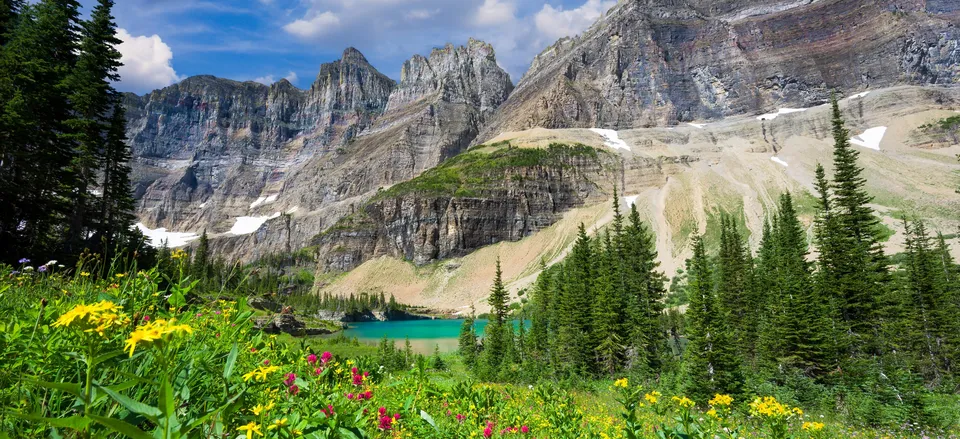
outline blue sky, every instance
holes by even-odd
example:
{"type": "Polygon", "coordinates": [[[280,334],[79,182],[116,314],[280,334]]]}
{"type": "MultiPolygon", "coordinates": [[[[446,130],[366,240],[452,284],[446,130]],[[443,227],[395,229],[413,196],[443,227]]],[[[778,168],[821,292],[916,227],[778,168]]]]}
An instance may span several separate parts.
{"type": "MultiPolygon", "coordinates": [[[[525,71],[532,57],[561,37],[579,34],[615,4],[615,0],[186,0],[119,0],[114,11],[124,44],[120,46],[126,65],[121,71],[120,90],[145,93],[193,75],[208,74],[239,80],[257,80],[267,83],[286,77],[299,87],[309,88],[322,63],[337,59],[347,46],[358,47],[378,70],[396,79],[402,62],[415,53],[427,55],[432,48],[447,43],[464,44],[470,36],[489,42],[495,47],[499,62],[516,82],[525,71]]],[[[88,7],[94,1],[82,0],[88,7]]]]}

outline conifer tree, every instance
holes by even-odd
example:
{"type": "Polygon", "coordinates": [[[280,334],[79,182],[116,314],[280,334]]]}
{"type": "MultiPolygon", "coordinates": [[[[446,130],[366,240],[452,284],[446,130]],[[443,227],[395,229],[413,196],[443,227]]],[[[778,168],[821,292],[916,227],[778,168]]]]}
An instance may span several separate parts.
{"type": "Polygon", "coordinates": [[[593,305],[593,342],[597,367],[604,373],[611,375],[619,369],[622,357],[621,326],[620,312],[624,307],[616,290],[618,270],[616,250],[611,239],[609,232],[604,234],[601,246],[597,249],[598,261],[597,277],[595,281],[595,299],[593,305]]]}
{"type": "Polygon", "coordinates": [[[558,355],[562,367],[569,372],[583,372],[587,370],[594,353],[591,343],[592,326],[590,320],[593,301],[594,259],[591,241],[587,235],[583,223],[579,228],[578,236],[569,258],[565,263],[558,302],[558,328],[557,341],[558,355]]]}
{"type": "Polygon", "coordinates": [[[726,317],[719,308],[712,280],[712,273],[702,238],[697,234],[693,238],[693,255],[687,265],[690,305],[687,312],[687,336],[689,340],[684,356],[685,361],[686,393],[702,404],[717,393],[724,394],[737,394],[742,390],[743,381],[726,317]]]}
{"type": "Polygon", "coordinates": [[[661,327],[660,320],[664,310],[663,299],[666,293],[665,284],[665,276],[658,269],[656,245],[654,236],[641,220],[635,204],[629,213],[629,222],[625,229],[622,271],[626,274],[626,293],[625,308],[627,313],[623,318],[629,322],[629,345],[636,354],[637,367],[650,373],[659,369],[661,359],[667,350],[665,335],[661,327]]]}
{"type": "Polygon", "coordinates": [[[834,298],[838,301],[841,319],[852,338],[846,345],[859,352],[865,347],[870,350],[876,348],[873,338],[878,320],[880,300],[885,295],[884,285],[889,279],[887,263],[879,238],[879,221],[868,204],[873,200],[865,190],[865,180],[857,161],[860,153],[849,144],[849,133],[844,124],[837,100],[833,99],[834,173],[830,211],[836,224],[827,231],[835,236],[824,236],[824,243],[828,248],[821,249],[824,254],[835,255],[833,273],[826,274],[833,284],[834,298]]]}
{"type": "Polygon", "coordinates": [[[491,308],[490,317],[486,327],[483,343],[483,349],[481,354],[483,375],[487,377],[497,377],[501,364],[508,354],[509,344],[513,343],[512,331],[507,328],[507,320],[509,309],[509,294],[503,283],[501,265],[498,257],[496,264],[495,278],[488,301],[491,308]]]}
{"type": "Polygon", "coordinates": [[[546,360],[549,343],[549,333],[556,328],[551,324],[553,305],[552,298],[553,294],[552,273],[546,266],[545,260],[540,262],[540,273],[534,286],[531,299],[532,312],[528,346],[532,357],[538,360],[546,360]]]}
{"type": "Polygon", "coordinates": [[[8,41],[9,33],[12,32],[16,25],[20,11],[23,6],[24,2],[23,0],[4,0],[0,5],[0,47],[8,41]]]}
{"type": "Polygon", "coordinates": [[[734,219],[726,214],[722,214],[721,219],[720,247],[718,256],[717,293],[724,313],[728,315],[731,320],[732,336],[741,355],[745,358],[752,358],[754,349],[753,344],[756,330],[754,324],[756,320],[752,317],[756,315],[757,310],[752,295],[751,280],[752,260],[744,240],[734,219]]]}
{"type": "Polygon", "coordinates": [[[114,105],[106,138],[105,152],[101,167],[103,176],[102,185],[103,191],[100,214],[104,220],[101,224],[100,234],[103,240],[104,251],[108,253],[113,251],[117,245],[125,243],[126,247],[136,247],[140,246],[130,242],[130,238],[134,236],[131,232],[135,220],[134,209],[134,201],[130,176],[131,169],[129,163],[131,156],[129,147],[126,143],[126,125],[125,112],[121,103],[117,101],[114,105]]]}
{"type": "Polygon", "coordinates": [[[206,230],[204,230],[199,239],[196,250],[193,255],[193,265],[191,270],[194,276],[202,281],[205,280],[208,274],[209,262],[209,244],[206,230]]]}
{"type": "Polygon", "coordinates": [[[462,323],[458,340],[458,351],[464,363],[468,368],[472,368],[476,364],[477,354],[477,338],[474,329],[474,325],[475,321],[472,315],[462,323]]]}

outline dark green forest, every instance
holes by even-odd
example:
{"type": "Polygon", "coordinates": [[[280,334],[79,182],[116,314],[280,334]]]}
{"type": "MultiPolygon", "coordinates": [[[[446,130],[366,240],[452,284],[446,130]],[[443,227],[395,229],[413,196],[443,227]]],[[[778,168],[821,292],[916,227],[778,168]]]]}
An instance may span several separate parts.
{"type": "Polygon", "coordinates": [[[511,312],[499,268],[489,297],[491,323],[482,343],[469,331],[472,321],[465,322],[459,352],[480,378],[506,381],[579,380],[632,374],[653,385],[683,393],[703,404],[715,394],[747,395],[778,393],[825,411],[835,411],[867,423],[887,423],[921,419],[935,423],[942,396],[958,393],[960,350],[960,269],[951,257],[943,235],[931,232],[920,218],[904,218],[907,250],[894,258],[884,253],[881,241],[884,233],[864,186],[866,182],[836,101],[833,102],[833,178],[820,165],[815,173],[818,208],[814,223],[808,226],[799,221],[792,194],[783,193],[775,210],[768,213],[758,251],[752,253],[736,217],[722,216],[718,248],[708,251],[702,236],[694,236],[681,288],[687,299],[682,307],[665,308],[667,279],[658,269],[654,237],[634,207],[625,215],[615,200],[613,224],[591,237],[582,226],[572,252],[561,264],[544,269],[520,311],[511,312]],[[530,331],[510,332],[510,319],[531,320],[530,331]]]}
{"type": "Polygon", "coordinates": [[[116,25],[111,14],[113,0],[99,0],[87,19],[81,19],[79,2],[74,0],[43,0],[32,4],[18,0],[5,0],[0,7],[0,185],[4,206],[0,213],[0,261],[12,264],[25,255],[46,255],[69,264],[86,251],[108,260],[119,253],[143,248],[143,237],[132,230],[134,221],[129,162],[131,154],[125,138],[125,119],[120,95],[111,84],[117,80],[121,56],[117,49],[116,25]]]}

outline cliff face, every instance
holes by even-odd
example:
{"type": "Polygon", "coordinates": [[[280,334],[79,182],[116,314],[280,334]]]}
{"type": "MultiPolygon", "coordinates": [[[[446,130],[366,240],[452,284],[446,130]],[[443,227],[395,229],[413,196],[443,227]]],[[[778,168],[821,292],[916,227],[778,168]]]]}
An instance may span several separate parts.
{"type": "Polygon", "coordinates": [[[462,256],[481,247],[503,241],[517,241],[555,223],[567,210],[606,198],[621,178],[622,166],[620,159],[612,154],[584,146],[552,146],[546,149],[520,149],[502,146],[486,147],[463,154],[416,178],[381,193],[361,209],[315,239],[322,271],[347,271],[372,258],[386,255],[410,260],[419,265],[450,257],[462,256]]]}
{"type": "Polygon", "coordinates": [[[832,90],[851,91],[901,84],[950,84],[960,80],[960,11],[957,2],[897,0],[860,1],[850,0],[667,0],[623,0],[580,37],[561,40],[538,55],[512,95],[477,140],[484,141],[504,132],[536,127],[552,128],[597,127],[620,129],[672,125],[678,122],[711,119],[740,114],[758,114],[779,107],[806,107],[825,102],[832,90]]]}
{"type": "Polygon", "coordinates": [[[380,73],[356,49],[347,49],[340,60],[323,65],[310,90],[299,90],[284,79],[268,87],[254,82],[239,82],[206,76],[193,77],[143,97],[127,95],[128,133],[134,155],[134,179],[140,219],[149,226],[196,232],[206,229],[214,236],[213,247],[229,256],[250,258],[266,252],[303,247],[311,237],[351,211],[354,204],[372,195],[378,188],[407,180],[464,149],[477,134],[481,125],[506,98],[513,86],[507,74],[497,66],[492,47],[472,39],[468,46],[439,48],[428,59],[418,56],[405,63],[405,73],[400,85],[380,73]],[[266,218],[288,212],[291,218],[272,219],[254,231],[232,229],[240,217],[266,218]]]}

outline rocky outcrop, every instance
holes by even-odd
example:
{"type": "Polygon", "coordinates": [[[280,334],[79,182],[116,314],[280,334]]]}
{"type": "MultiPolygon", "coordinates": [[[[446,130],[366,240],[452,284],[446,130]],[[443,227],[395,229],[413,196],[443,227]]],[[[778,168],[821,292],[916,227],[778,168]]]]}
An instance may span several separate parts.
{"type": "Polygon", "coordinates": [[[473,39],[464,47],[447,46],[433,51],[428,59],[417,55],[405,64],[399,85],[380,73],[356,49],[347,49],[340,60],[323,65],[309,90],[299,90],[284,79],[268,87],[254,82],[239,82],[206,76],[188,78],[182,82],[141,97],[127,94],[128,134],[134,156],[133,167],[139,218],[150,228],[162,227],[180,232],[207,230],[212,236],[210,247],[222,255],[251,259],[266,253],[303,248],[310,237],[330,226],[376,192],[378,188],[405,181],[465,149],[476,136],[482,124],[507,97],[513,86],[507,74],[497,66],[493,48],[473,39]],[[231,230],[239,217],[270,218],[254,230],[231,230]]]}
{"type": "Polygon", "coordinates": [[[950,84],[960,80],[960,12],[957,2],[890,0],[864,2],[855,0],[758,0],[623,0],[610,10],[600,21],[577,38],[562,39],[538,55],[516,89],[478,139],[479,143],[505,132],[537,127],[552,128],[596,127],[620,129],[670,125],[686,121],[713,119],[737,114],[757,114],[781,107],[807,107],[825,102],[833,90],[850,92],[899,84],[950,84]]]}
{"type": "Polygon", "coordinates": [[[318,249],[320,268],[325,271],[347,271],[372,258],[385,255],[406,259],[420,265],[441,259],[463,255],[481,247],[503,241],[517,241],[555,223],[566,210],[605,198],[621,180],[622,167],[620,159],[609,153],[584,146],[554,146],[544,149],[521,149],[501,145],[463,154],[416,178],[382,193],[361,209],[314,239],[313,243],[318,249]]]}
{"type": "Polygon", "coordinates": [[[334,333],[334,330],[324,327],[310,327],[305,323],[292,314],[287,314],[277,314],[271,317],[256,319],[255,324],[256,328],[270,334],[285,333],[296,336],[302,336],[321,335],[334,333]]]}

